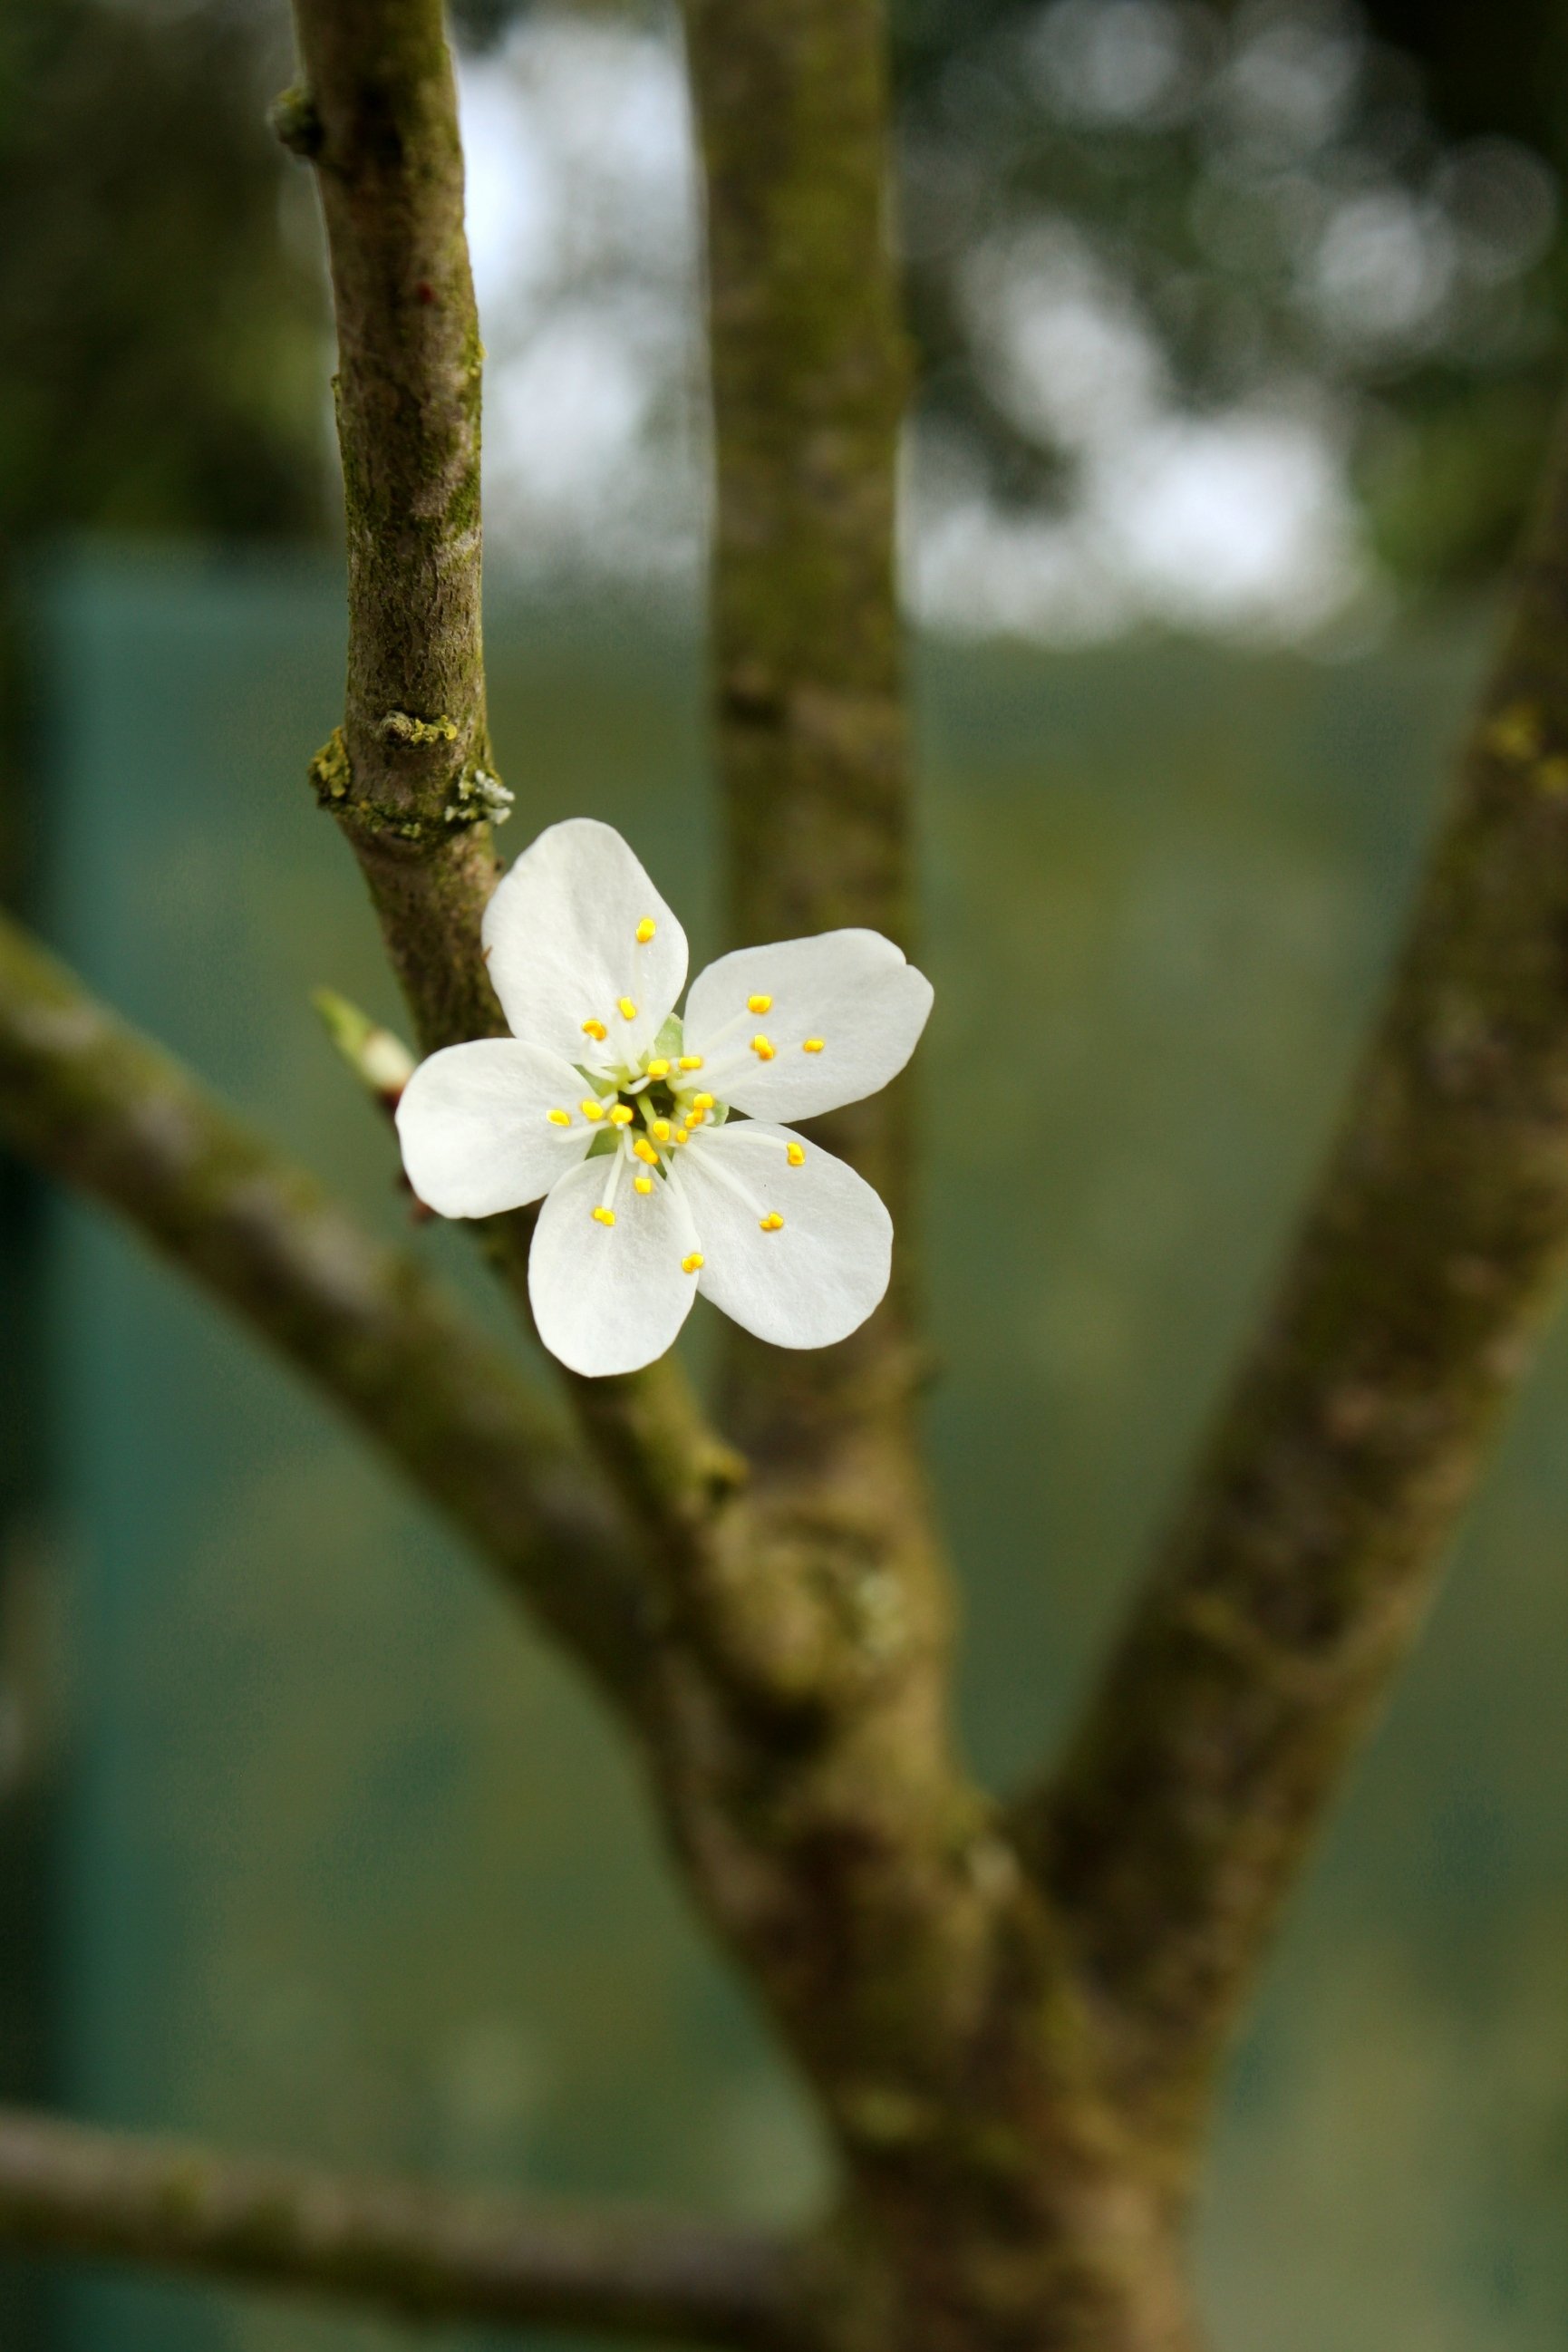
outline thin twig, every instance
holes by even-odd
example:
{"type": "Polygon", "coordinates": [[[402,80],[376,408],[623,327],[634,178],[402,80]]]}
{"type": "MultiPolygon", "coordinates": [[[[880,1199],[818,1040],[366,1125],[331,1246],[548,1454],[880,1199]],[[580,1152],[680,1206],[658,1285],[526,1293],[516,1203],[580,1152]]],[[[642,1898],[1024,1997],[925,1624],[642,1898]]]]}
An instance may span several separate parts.
{"type": "Polygon", "coordinates": [[[572,2327],[635,2337],[676,2338],[721,2346],[774,2347],[788,2341],[792,2252],[763,2233],[647,2214],[535,2210],[409,2183],[348,2178],[0,2110],[0,2242],[340,2299],[409,2317],[572,2327]]]}

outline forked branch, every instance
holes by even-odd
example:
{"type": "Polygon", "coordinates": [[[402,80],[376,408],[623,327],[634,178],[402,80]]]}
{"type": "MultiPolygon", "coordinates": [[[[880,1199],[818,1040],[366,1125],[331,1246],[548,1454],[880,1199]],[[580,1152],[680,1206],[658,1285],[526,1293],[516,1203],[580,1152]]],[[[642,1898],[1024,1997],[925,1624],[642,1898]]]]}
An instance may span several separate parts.
{"type": "Polygon", "coordinates": [[[1183,2140],[1347,1759],[1411,1641],[1502,1407],[1520,1384],[1568,1257],[1568,463],[1559,457],[1522,569],[1516,606],[1494,667],[1386,1007],[1279,1298],[1232,1393],[1171,1538],[1057,1783],[1026,1808],[1022,1828],[1119,2027],[1124,2092],[1165,2131],[1183,2140]]]}
{"type": "Polygon", "coordinates": [[[0,2242],[338,2299],[409,2318],[591,2329],[600,2334],[744,2347],[782,2347],[790,2339],[790,2294],[799,2258],[764,2234],[651,2215],[533,2210],[405,2182],[345,2178],[0,2110],[0,2242]]]}

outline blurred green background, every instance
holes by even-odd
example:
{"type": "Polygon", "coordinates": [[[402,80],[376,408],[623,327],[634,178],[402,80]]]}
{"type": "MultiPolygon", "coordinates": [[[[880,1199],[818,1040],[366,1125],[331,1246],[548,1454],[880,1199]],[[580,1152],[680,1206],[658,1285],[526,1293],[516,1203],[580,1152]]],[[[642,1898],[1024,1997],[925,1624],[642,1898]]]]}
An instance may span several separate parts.
{"type": "MultiPolygon", "coordinates": [[[[964,1581],[963,1734],[979,1769],[1004,1783],[1064,1727],[1258,1300],[1326,1135],[1431,822],[1562,362],[1561,18],[1544,0],[1485,28],[1464,8],[909,1],[895,12],[910,294],[923,364],[906,529],[934,1020],[923,1057],[933,1458],[964,1581]]],[[[767,2217],[801,2211],[820,2185],[821,2148],[742,1992],[683,1916],[626,1759],[585,1696],[386,1475],[236,1333],[100,1222],[0,1169],[0,2092],[243,2146],[550,2191],[641,2193],[767,2217]]],[[[16,0],[0,34],[0,882],[99,988],[400,1234],[390,1142],[321,1042],[307,998],[324,982],[396,1018],[360,887],[302,777],[342,699],[322,291],[307,181],[269,148],[260,102],[289,72],[282,8],[254,0],[16,0]]],[[[1568,1730],[1560,1684],[1568,1625],[1568,1334],[1559,1334],[1509,1433],[1433,1625],[1300,1902],[1232,2081],[1201,2251],[1219,2352],[1558,2352],[1568,2334],[1568,1730]]],[[[492,705],[499,752],[520,806],[503,849],[569,812],[619,823],[687,917],[698,959],[718,943],[701,703],[689,179],[668,21],[643,9],[472,5],[464,16],[474,231],[490,364],[492,705]]],[[[9,2263],[0,2268],[0,2343],[25,2352],[371,2352],[396,2330],[256,2300],[9,2263]]],[[[432,1230],[415,1244],[494,1318],[459,1235],[432,1230]]]]}

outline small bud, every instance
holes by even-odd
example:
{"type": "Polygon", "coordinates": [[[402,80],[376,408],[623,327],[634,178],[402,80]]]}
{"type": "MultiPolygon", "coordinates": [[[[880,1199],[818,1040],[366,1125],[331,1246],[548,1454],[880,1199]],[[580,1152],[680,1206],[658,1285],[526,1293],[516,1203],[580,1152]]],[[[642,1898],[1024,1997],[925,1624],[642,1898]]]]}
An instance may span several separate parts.
{"type": "Polygon", "coordinates": [[[395,1110],[416,1065],[414,1055],[394,1032],[375,1023],[346,999],[328,989],[318,989],[311,1000],[333,1045],[369,1093],[389,1111],[395,1110]]]}

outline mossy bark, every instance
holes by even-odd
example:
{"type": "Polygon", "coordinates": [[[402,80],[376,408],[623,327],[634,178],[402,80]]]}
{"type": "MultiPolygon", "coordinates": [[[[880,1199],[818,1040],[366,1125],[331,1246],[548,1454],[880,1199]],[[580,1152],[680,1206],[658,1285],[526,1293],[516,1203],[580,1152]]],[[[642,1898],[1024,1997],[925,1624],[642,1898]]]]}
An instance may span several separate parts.
{"type": "MultiPolygon", "coordinates": [[[[877,0],[686,0],[687,42],[703,163],[709,342],[716,459],[711,583],[713,709],[731,938],[742,944],[866,925],[913,950],[916,893],[895,543],[899,442],[910,372],[892,258],[885,23],[877,0]]],[[[916,1368],[900,1301],[911,1255],[909,1089],[903,1083],[816,1124],[822,1141],[855,1163],[889,1202],[900,1234],[898,1290],[864,1332],[828,1352],[791,1357],[741,1339],[731,1354],[730,1423],[757,1458],[798,1465],[844,1445],[846,1488],[864,1486],[859,1433],[899,1424],[916,1368]]]]}
{"type": "Polygon", "coordinates": [[[756,2231],[704,2227],[665,2215],[541,2210],[397,2181],[351,2179],[16,2115],[0,2108],[0,2242],[223,2277],[355,2304],[417,2326],[436,2317],[505,2326],[578,2326],[631,2337],[652,2336],[788,2352],[793,2305],[784,2285],[795,2251],[756,2231]]]}
{"type": "Polygon", "coordinates": [[[631,1533],[553,1416],[501,1349],[477,1329],[412,1260],[371,1237],[323,1188],[210,1097],[176,1062],[96,1003],[67,971],[0,915],[0,1135],[35,1163],[105,1204],[244,1320],[350,1417],[595,1672],[625,1696],[638,1691],[647,1661],[640,1602],[629,1572],[631,1533]]]}
{"type": "MultiPolygon", "coordinates": [[[[486,719],[481,618],[480,422],[483,360],[463,221],[464,177],[455,87],[440,0],[295,0],[303,80],[273,109],[279,136],[315,167],[331,264],[340,355],[335,387],[347,529],[349,646],[344,721],[311,765],[317,796],[341,824],[365,876],[389,953],[425,1051],[505,1030],[482,956],[481,919],[499,874],[484,811],[493,764],[486,719]]],[[[677,1362],[671,1358],[626,1381],[565,1384],[583,1427],[666,1558],[683,1560],[710,1505],[735,1484],[734,1462],[712,1437],[677,1362]]],[[[490,1220],[484,1244],[526,1319],[531,1214],[490,1220]]]]}
{"type": "Polygon", "coordinates": [[[1560,446],[1507,625],[1379,1025],[1280,1293],[1237,1381],[1165,1549],[1057,1780],[1021,1810],[1018,1827],[1063,1915],[1110,2029],[1121,2097],[1181,2170],[1190,2164],[1222,2060],[1290,1890],[1346,1767],[1417,1631],[1504,1407],[1525,1376],[1568,1262],[1568,438],[1560,446]]]}
{"type": "Polygon", "coordinates": [[[350,625],[344,724],[313,770],[319,793],[350,835],[380,914],[387,944],[426,1050],[504,1027],[482,966],[478,928],[496,872],[475,779],[490,773],[482,656],[479,473],[482,353],[464,228],[464,176],[452,69],[439,8],[424,0],[308,0],[295,10],[305,84],[274,112],[280,136],[314,163],[326,228],[340,345],[335,391],[345,499],[350,625]]]}

